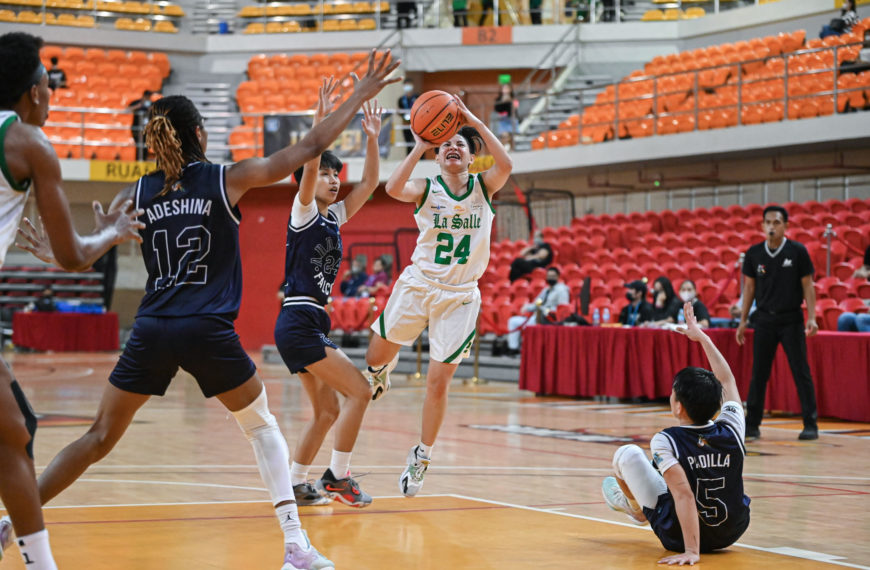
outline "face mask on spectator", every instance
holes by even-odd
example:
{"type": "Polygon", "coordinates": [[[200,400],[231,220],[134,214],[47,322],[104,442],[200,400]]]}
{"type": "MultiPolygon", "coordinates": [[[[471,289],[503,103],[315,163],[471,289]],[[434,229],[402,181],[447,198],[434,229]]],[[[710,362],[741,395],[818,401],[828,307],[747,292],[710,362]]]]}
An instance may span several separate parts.
{"type": "Polygon", "coordinates": [[[684,302],[688,302],[692,300],[695,296],[692,292],[688,291],[681,291],[680,293],[680,297],[684,302]]]}
{"type": "Polygon", "coordinates": [[[557,284],[558,280],[557,278],[547,278],[546,281],[547,284],[552,287],[553,286],[556,284],[557,284]]]}

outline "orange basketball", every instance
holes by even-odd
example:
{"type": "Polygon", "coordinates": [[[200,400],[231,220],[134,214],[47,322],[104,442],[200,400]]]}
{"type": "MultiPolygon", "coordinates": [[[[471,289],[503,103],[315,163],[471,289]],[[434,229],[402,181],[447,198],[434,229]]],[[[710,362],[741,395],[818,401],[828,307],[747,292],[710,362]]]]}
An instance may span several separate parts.
{"type": "Polygon", "coordinates": [[[443,91],[433,90],[424,93],[418,97],[411,109],[411,129],[429,143],[439,144],[451,138],[456,132],[460,125],[460,113],[453,96],[443,91]]]}

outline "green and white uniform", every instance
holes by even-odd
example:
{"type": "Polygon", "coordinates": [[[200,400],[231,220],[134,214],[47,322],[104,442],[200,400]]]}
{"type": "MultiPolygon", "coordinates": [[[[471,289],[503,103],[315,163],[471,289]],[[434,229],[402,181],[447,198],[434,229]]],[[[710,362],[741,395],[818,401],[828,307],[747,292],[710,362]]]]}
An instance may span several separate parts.
{"type": "Polygon", "coordinates": [[[430,357],[436,361],[448,363],[459,363],[467,354],[474,336],[481,300],[477,282],[486,270],[490,256],[490,236],[495,213],[480,173],[469,177],[466,192],[456,196],[439,176],[426,180],[426,189],[414,216],[420,232],[412,258],[412,262],[399,277],[383,312],[372,325],[373,332],[392,342],[410,347],[428,325],[429,329],[430,357]]]}
{"type": "Polygon", "coordinates": [[[8,167],[5,154],[5,140],[7,131],[10,125],[19,120],[17,114],[12,111],[0,111],[0,171],[2,175],[0,179],[0,266],[2,266],[8,249],[14,243],[17,231],[29,191],[30,184],[29,180],[22,182],[15,181],[8,167]]]}

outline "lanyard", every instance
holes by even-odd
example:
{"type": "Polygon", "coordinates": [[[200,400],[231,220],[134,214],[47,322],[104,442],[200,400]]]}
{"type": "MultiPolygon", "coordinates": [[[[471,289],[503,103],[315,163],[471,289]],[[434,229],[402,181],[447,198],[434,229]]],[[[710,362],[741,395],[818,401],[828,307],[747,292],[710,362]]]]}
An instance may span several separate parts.
{"type": "Polygon", "coordinates": [[[630,304],[629,306],[628,323],[630,326],[634,326],[638,317],[639,310],[641,303],[637,303],[639,304],[635,307],[630,304]]]}

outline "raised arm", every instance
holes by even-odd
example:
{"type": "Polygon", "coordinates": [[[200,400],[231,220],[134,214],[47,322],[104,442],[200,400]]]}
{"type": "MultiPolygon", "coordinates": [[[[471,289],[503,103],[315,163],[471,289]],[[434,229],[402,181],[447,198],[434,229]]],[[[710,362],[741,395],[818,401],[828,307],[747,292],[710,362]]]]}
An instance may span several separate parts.
{"type": "Polygon", "coordinates": [[[483,173],[483,181],[490,197],[500,190],[506,183],[513,169],[513,162],[507,151],[498,139],[485,124],[472,113],[468,109],[458,96],[454,97],[468,125],[476,129],[480,134],[487,149],[494,160],[494,165],[483,173]]]}
{"type": "MultiPolygon", "coordinates": [[[[299,200],[302,206],[306,206],[312,202],[315,197],[316,183],[319,173],[321,156],[317,155],[306,163],[303,170],[302,178],[299,182],[299,200]]],[[[336,84],[332,77],[323,79],[323,83],[319,89],[318,103],[313,118],[312,127],[317,127],[330,112],[332,107],[331,100],[336,84]]]]}
{"type": "MultiPolygon", "coordinates": [[[[16,125],[22,128],[17,138],[21,143],[17,149],[23,153],[30,168],[27,177],[31,178],[37,205],[45,233],[43,237],[49,243],[54,262],[68,271],[84,271],[113,246],[131,239],[142,242],[137,230],[145,226],[137,220],[142,211],[134,211],[132,201],[126,200],[105,214],[100,203],[93,203],[98,223],[94,232],[86,236],[80,236],[73,226],[68,202],[61,185],[61,171],[57,156],[47,138],[37,129],[28,125],[16,125]]],[[[21,248],[34,252],[32,240],[22,231],[23,236],[31,242],[31,246],[24,244],[21,248]]]]}
{"type": "Polygon", "coordinates": [[[399,66],[400,60],[392,61],[389,49],[378,58],[374,49],[369,56],[368,69],[364,77],[356,83],[353,93],[338,109],[313,129],[300,141],[281,150],[266,158],[253,158],[244,160],[231,166],[227,172],[227,190],[231,205],[235,205],[250,188],[270,185],[283,180],[308,161],[318,157],[340,134],[350,122],[364,101],[374,97],[384,86],[401,80],[401,76],[391,79],[387,77],[399,66]]]}
{"type": "Polygon", "coordinates": [[[434,144],[426,142],[416,133],[411,131],[415,141],[415,145],[410,152],[393,172],[387,181],[385,188],[388,195],[402,202],[412,202],[419,205],[425,191],[426,181],[422,179],[409,180],[414,168],[427,150],[434,147],[434,144]]]}
{"type": "Polygon", "coordinates": [[[711,366],[711,370],[722,385],[724,401],[741,401],[735,378],[726,360],[710,338],[700,327],[691,303],[684,303],[683,310],[686,323],[685,334],[689,339],[700,343],[711,366]]]}
{"type": "Polygon", "coordinates": [[[366,155],[363,173],[361,180],[344,199],[346,214],[348,220],[359,210],[372,194],[379,182],[379,173],[380,161],[378,139],[381,128],[381,116],[382,110],[375,99],[363,105],[364,117],[362,123],[362,127],[367,137],[366,148],[366,155]]]}

